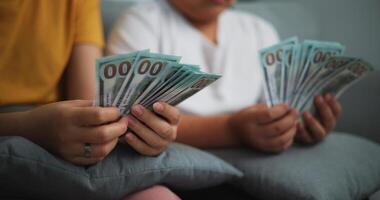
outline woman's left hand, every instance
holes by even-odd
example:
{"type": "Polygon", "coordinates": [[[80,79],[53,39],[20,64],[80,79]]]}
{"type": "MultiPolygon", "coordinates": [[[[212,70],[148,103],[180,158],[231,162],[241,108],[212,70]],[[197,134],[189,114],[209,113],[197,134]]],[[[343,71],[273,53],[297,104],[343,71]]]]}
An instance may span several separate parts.
{"type": "Polygon", "coordinates": [[[132,108],[132,115],[128,115],[128,130],[132,130],[133,132],[128,131],[125,137],[125,141],[133,148],[138,152],[144,155],[151,156],[155,156],[159,154],[165,150],[171,142],[175,141],[177,134],[177,128],[179,123],[180,117],[180,113],[178,109],[168,104],[161,102],[156,102],[153,106],[154,113],[140,105],[134,105],[132,108]]]}
{"type": "Polygon", "coordinates": [[[297,124],[297,128],[296,141],[306,144],[312,144],[318,142],[322,140],[332,131],[336,124],[337,119],[341,113],[341,106],[334,96],[330,94],[316,96],[314,100],[315,107],[317,108],[319,115],[318,119],[312,115],[308,112],[303,113],[303,122],[297,124]]]}

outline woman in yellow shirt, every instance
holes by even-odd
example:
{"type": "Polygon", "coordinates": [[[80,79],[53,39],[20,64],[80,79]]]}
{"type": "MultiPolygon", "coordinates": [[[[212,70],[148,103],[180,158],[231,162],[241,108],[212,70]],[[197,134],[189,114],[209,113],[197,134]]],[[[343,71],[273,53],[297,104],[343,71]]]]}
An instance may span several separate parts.
{"type": "Polygon", "coordinates": [[[92,103],[95,93],[95,58],[100,56],[103,45],[103,39],[98,0],[75,0],[45,1],[7,0],[0,3],[0,106],[4,106],[26,104],[41,105],[29,111],[4,113],[0,114],[0,136],[22,136],[29,139],[50,151],[75,164],[84,165],[92,164],[101,160],[110,153],[117,143],[119,137],[127,131],[127,125],[136,135],[128,133],[124,140],[139,153],[146,155],[156,155],[163,151],[171,141],[175,140],[178,121],[180,116],[177,109],[164,103],[156,103],[154,107],[158,115],[138,106],[132,109],[133,115],[144,123],[128,122],[127,117],[121,117],[117,108],[107,108],[93,107],[92,103]]]}
{"type": "MultiPolygon", "coordinates": [[[[126,134],[125,141],[138,152],[145,155],[156,155],[163,151],[176,136],[179,113],[177,109],[164,103],[156,103],[154,109],[157,115],[141,107],[133,107],[132,114],[143,123],[129,122],[126,117],[121,117],[117,108],[110,108],[93,107],[92,103],[95,93],[95,58],[100,56],[103,45],[103,39],[98,0],[68,0],[50,1],[36,0],[32,1],[22,0],[6,0],[0,2],[0,106],[30,104],[39,106],[28,111],[0,113],[0,136],[21,136],[33,141],[53,153],[70,162],[81,165],[93,164],[104,159],[116,145],[119,137],[127,132],[127,127],[134,131],[126,134]]],[[[146,199],[153,196],[164,199],[179,199],[171,191],[162,186],[155,186],[127,197],[127,199],[146,199]]]]}

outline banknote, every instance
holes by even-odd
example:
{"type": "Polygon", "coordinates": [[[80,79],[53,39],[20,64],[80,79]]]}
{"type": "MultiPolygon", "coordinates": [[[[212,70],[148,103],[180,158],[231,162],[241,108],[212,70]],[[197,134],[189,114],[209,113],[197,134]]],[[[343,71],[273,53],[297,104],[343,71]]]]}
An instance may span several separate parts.
{"type": "Polygon", "coordinates": [[[205,73],[198,79],[192,82],[191,83],[190,85],[186,85],[185,89],[172,96],[168,101],[170,105],[176,105],[180,103],[186,99],[200,91],[221,77],[221,75],[213,74],[207,74],[205,73]]]}
{"type": "Polygon", "coordinates": [[[178,64],[172,65],[173,66],[167,68],[166,72],[162,73],[162,75],[161,76],[156,78],[150,85],[138,98],[134,103],[135,104],[140,104],[148,100],[158,93],[162,92],[166,85],[171,84],[179,77],[183,74],[184,68],[186,68],[184,64],[176,63],[178,64]]]}
{"type": "Polygon", "coordinates": [[[109,62],[111,62],[104,59],[97,59],[96,62],[96,94],[95,105],[98,106],[106,106],[106,102],[105,104],[107,98],[110,99],[110,94],[109,94],[112,90],[115,83],[115,77],[109,77],[103,72],[104,73],[100,72],[104,70],[104,66],[109,62]]]}
{"type": "Polygon", "coordinates": [[[183,64],[180,69],[169,77],[166,77],[167,79],[168,80],[158,85],[154,92],[152,92],[143,99],[141,104],[145,106],[151,105],[152,103],[157,101],[174,90],[174,89],[179,87],[187,81],[187,78],[190,78],[192,74],[197,71],[199,72],[199,68],[196,66],[192,65],[183,64]]]}
{"type": "Polygon", "coordinates": [[[97,103],[102,106],[111,106],[119,91],[121,87],[122,83],[125,79],[130,74],[132,70],[132,66],[135,58],[139,52],[134,52],[122,56],[118,55],[101,58],[97,59],[96,63],[97,83],[97,87],[100,87],[96,90],[100,93],[96,96],[100,98],[95,101],[100,103],[97,103]]]}
{"type": "Polygon", "coordinates": [[[167,85],[160,91],[153,96],[142,105],[144,105],[148,106],[147,107],[151,106],[154,102],[161,101],[167,102],[170,98],[171,97],[186,88],[187,84],[188,85],[198,77],[200,76],[201,72],[195,72],[189,69],[188,68],[186,72],[171,83],[167,85]]]}
{"type": "Polygon", "coordinates": [[[358,59],[357,58],[347,57],[331,57],[327,62],[323,64],[323,67],[321,67],[318,74],[315,79],[311,80],[305,87],[303,95],[299,96],[298,104],[295,105],[295,108],[301,109],[305,102],[317,95],[317,90],[321,88],[324,84],[324,83],[333,79],[339,73],[344,70],[346,66],[350,65],[358,61],[358,59]]]}
{"type": "Polygon", "coordinates": [[[338,98],[342,95],[344,91],[348,89],[353,84],[361,79],[370,72],[375,69],[367,62],[360,59],[355,60],[357,61],[353,61],[348,64],[341,66],[342,70],[340,70],[336,73],[332,75],[328,80],[322,81],[315,85],[314,90],[308,94],[304,101],[301,102],[300,111],[307,111],[312,109],[313,103],[313,96],[317,95],[322,94],[330,93],[334,95],[338,98]]]}
{"type": "Polygon", "coordinates": [[[288,103],[292,108],[296,108],[303,112],[313,109],[313,100],[316,95],[328,93],[334,94],[338,97],[351,86],[374,69],[368,63],[359,58],[343,56],[346,47],[337,42],[331,42],[311,40],[307,40],[300,42],[295,36],[277,44],[263,49],[259,51],[261,68],[265,83],[264,93],[267,105],[270,106],[281,103],[288,103]]]}
{"type": "Polygon", "coordinates": [[[122,93],[122,96],[116,104],[116,106],[120,108],[121,112],[127,114],[134,102],[140,94],[142,94],[145,89],[155,80],[155,78],[159,76],[167,70],[166,68],[170,67],[175,64],[180,60],[180,57],[168,55],[147,53],[143,53],[136,59],[136,63],[131,77],[129,83],[123,88],[119,91],[122,93]]]}
{"type": "Polygon", "coordinates": [[[299,87],[301,76],[301,75],[309,57],[310,52],[313,46],[314,42],[310,40],[306,40],[298,46],[300,47],[296,49],[298,50],[297,54],[299,54],[297,58],[298,60],[296,63],[297,65],[291,67],[295,69],[294,74],[294,86],[293,93],[297,93],[299,87]]]}
{"type": "Polygon", "coordinates": [[[291,72],[291,67],[296,65],[296,52],[298,44],[294,45],[290,45],[284,46],[283,51],[283,57],[281,65],[281,79],[280,98],[282,102],[290,103],[291,98],[292,100],[293,88],[293,79],[295,78],[291,72]]]}
{"type": "Polygon", "coordinates": [[[199,66],[190,64],[183,64],[179,62],[181,57],[173,55],[169,55],[157,53],[152,53],[147,50],[133,52],[126,54],[116,55],[99,58],[96,62],[96,90],[95,105],[104,107],[109,106],[113,106],[118,107],[121,113],[125,115],[129,114],[131,107],[136,104],[140,104],[151,109],[153,104],[158,101],[163,101],[175,105],[183,101],[209,85],[221,77],[221,75],[212,74],[201,72],[199,66]]]}
{"type": "Polygon", "coordinates": [[[281,79],[283,68],[282,61],[283,57],[284,49],[297,44],[298,43],[298,39],[294,37],[286,40],[276,45],[263,49],[259,51],[260,62],[264,77],[266,87],[264,91],[267,100],[267,104],[270,106],[280,103],[282,99],[281,96],[281,79]]]}
{"type": "Polygon", "coordinates": [[[305,61],[302,67],[302,71],[297,82],[296,90],[296,94],[294,94],[294,98],[293,103],[297,105],[299,100],[304,94],[304,88],[311,80],[316,78],[314,73],[319,70],[320,66],[328,59],[333,56],[338,56],[343,54],[345,47],[338,43],[328,42],[321,42],[309,40],[307,45],[311,47],[308,53],[308,57],[305,61]]]}

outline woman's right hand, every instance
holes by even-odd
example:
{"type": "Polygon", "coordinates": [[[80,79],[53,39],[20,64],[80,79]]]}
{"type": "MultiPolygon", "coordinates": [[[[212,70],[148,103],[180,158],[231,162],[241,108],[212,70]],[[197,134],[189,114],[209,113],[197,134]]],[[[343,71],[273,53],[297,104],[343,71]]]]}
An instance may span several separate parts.
{"type": "Polygon", "coordinates": [[[292,144],[297,128],[296,129],[297,111],[295,110],[289,110],[288,106],[284,104],[277,105],[270,108],[262,104],[259,104],[243,109],[231,116],[228,123],[231,131],[239,135],[241,142],[246,144],[261,151],[274,153],[278,153],[284,151],[292,144]]]}
{"type": "Polygon", "coordinates": [[[92,101],[84,100],[75,100],[73,101],[65,101],[44,105],[25,112],[24,124],[26,129],[22,130],[27,133],[24,136],[52,152],[59,155],[66,160],[75,164],[84,165],[94,164],[104,159],[112,150],[116,146],[119,136],[123,135],[127,129],[128,121],[125,117],[121,118],[118,108],[110,107],[105,108],[92,106],[92,101]],[[91,153],[85,153],[84,147],[86,143],[91,145],[91,153]]]}

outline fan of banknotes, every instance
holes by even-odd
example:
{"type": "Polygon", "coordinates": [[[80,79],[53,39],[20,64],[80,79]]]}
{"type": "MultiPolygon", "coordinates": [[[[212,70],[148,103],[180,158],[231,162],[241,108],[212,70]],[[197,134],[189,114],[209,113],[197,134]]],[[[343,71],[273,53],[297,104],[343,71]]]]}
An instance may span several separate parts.
{"type": "Polygon", "coordinates": [[[143,50],[126,54],[104,57],[97,59],[96,64],[97,92],[95,104],[102,107],[113,106],[118,107],[123,114],[129,114],[132,105],[139,104],[151,109],[153,104],[158,101],[166,102],[174,106],[206,87],[221,77],[220,75],[201,72],[197,65],[184,64],[180,63],[180,57],[176,56],[152,53],[147,50],[143,50]]]}
{"type": "Polygon", "coordinates": [[[345,50],[344,46],[335,42],[329,42],[309,40],[305,40],[303,43],[299,42],[297,37],[293,37],[273,46],[260,50],[260,62],[265,82],[265,96],[267,105],[270,106],[281,103],[286,103],[293,108],[296,108],[302,112],[306,111],[310,111],[314,112],[313,105],[313,100],[316,95],[330,93],[338,97],[349,87],[374,69],[368,63],[362,59],[351,57],[346,57],[342,56],[345,50]]]}

